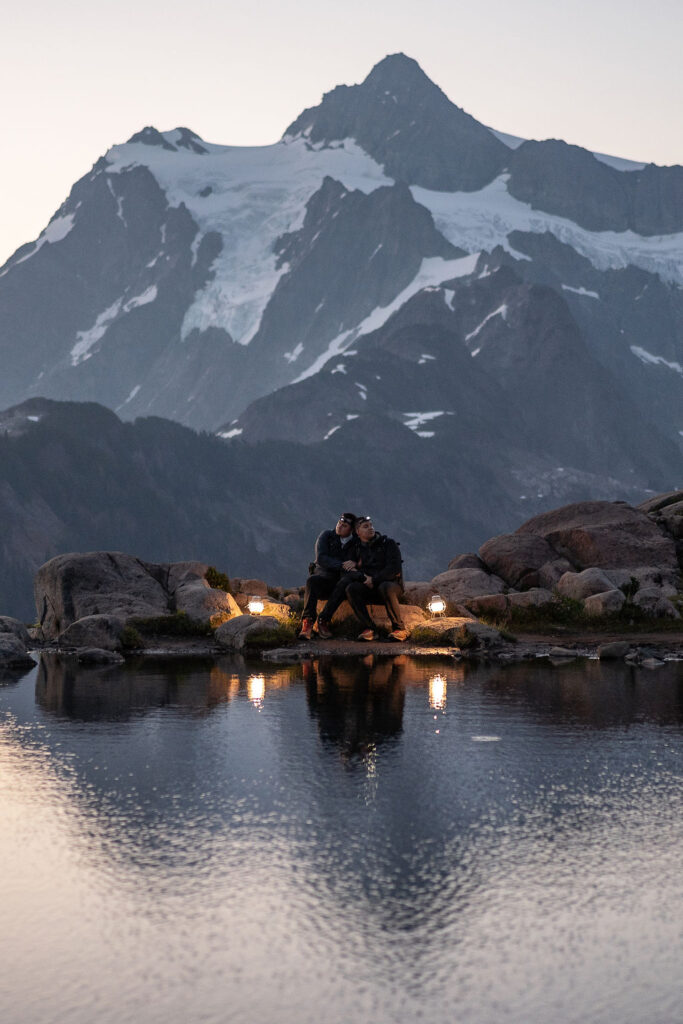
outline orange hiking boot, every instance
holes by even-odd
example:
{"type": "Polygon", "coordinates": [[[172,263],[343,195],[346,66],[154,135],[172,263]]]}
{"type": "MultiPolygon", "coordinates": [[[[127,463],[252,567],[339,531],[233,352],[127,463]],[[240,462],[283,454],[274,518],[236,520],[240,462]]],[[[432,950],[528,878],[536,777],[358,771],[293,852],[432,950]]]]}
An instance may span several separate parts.
{"type": "Polygon", "coordinates": [[[397,628],[392,630],[389,634],[389,639],[394,641],[401,642],[405,641],[408,636],[407,630],[401,628],[397,628]]]}

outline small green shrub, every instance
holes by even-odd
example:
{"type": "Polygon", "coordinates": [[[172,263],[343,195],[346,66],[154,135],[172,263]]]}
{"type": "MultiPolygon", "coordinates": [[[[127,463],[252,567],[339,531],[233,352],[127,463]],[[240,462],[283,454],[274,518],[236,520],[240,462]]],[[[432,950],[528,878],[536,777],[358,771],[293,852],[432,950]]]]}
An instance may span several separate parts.
{"type": "Polygon", "coordinates": [[[227,593],[231,593],[231,590],[229,578],[226,574],[219,571],[213,566],[209,566],[205,578],[211,588],[214,589],[221,590],[227,593]]]}
{"type": "Polygon", "coordinates": [[[269,649],[277,647],[289,646],[295,642],[298,634],[298,624],[294,622],[290,623],[283,623],[277,627],[264,629],[255,634],[250,634],[246,640],[246,648],[269,649]]]}
{"type": "Polygon", "coordinates": [[[202,622],[192,619],[184,612],[178,612],[172,615],[144,618],[137,617],[130,620],[130,625],[144,635],[161,636],[178,636],[182,637],[199,636],[210,636],[213,632],[208,622],[202,622]]]}
{"type": "Polygon", "coordinates": [[[137,629],[130,625],[126,625],[123,629],[120,637],[121,649],[129,651],[142,648],[144,645],[143,639],[137,629]]]}
{"type": "Polygon", "coordinates": [[[592,616],[585,611],[583,602],[556,594],[556,599],[552,604],[528,607],[511,606],[504,612],[498,613],[492,612],[479,616],[481,621],[498,629],[512,628],[520,632],[543,632],[547,630],[575,631],[580,630],[593,633],[650,631],[665,632],[680,629],[680,620],[655,619],[648,615],[628,598],[620,610],[600,616],[592,616]]]}
{"type": "Polygon", "coordinates": [[[267,586],[267,594],[272,598],[278,600],[280,599],[281,589],[277,587],[273,586],[267,586]]]}

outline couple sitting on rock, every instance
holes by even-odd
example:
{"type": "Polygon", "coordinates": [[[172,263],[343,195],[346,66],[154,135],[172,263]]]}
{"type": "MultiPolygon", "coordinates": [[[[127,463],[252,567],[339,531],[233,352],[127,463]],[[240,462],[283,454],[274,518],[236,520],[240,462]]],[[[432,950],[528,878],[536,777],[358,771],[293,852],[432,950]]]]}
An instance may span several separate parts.
{"type": "Polygon", "coordinates": [[[357,517],[348,512],[341,515],[334,529],[323,531],[316,541],[314,568],[306,583],[300,638],[312,640],[314,629],[322,639],[329,639],[332,635],[330,626],[333,615],[343,601],[347,600],[363,628],[358,639],[366,641],[377,640],[377,628],[368,611],[368,605],[384,604],[391,623],[390,640],[403,641],[408,637],[400,614],[399,595],[403,592],[402,561],[398,544],[387,536],[375,532],[371,518],[367,516],[357,517]],[[327,599],[324,607],[317,617],[317,601],[327,599]]]}

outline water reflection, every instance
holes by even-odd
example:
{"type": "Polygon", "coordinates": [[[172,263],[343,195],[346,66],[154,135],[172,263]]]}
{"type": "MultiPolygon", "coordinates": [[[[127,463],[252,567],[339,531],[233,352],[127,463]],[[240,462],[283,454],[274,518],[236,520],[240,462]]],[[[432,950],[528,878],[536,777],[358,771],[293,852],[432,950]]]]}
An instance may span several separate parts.
{"type": "Polygon", "coordinates": [[[648,722],[662,726],[680,724],[683,720],[683,662],[669,662],[654,670],[612,661],[596,661],[576,660],[560,667],[550,667],[541,660],[482,668],[478,676],[488,698],[500,704],[501,708],[516,706],[529,715],[566,726],[571,724],[596,729],[626,728],[639,723],[648,722]]]}
{"type": "MultiPolygon", "coordinates": [[[[36,684],[36,701],[46,712],[84,722],[111,721],[121,722],[133,719],[146,712],[167,707],[194,715],[206,715],[227,704],[246,691],[249,701],[262,706],[266,687],[265,675],[250,674],[244,659],[238,656],[215,659],[131,659],[123,666],[83,667],[71,656],[42,654],[36,684]]],[[[270,689],[282,688],[299,677],[298,666],[287,666],[270,674],[268,684],[270,689]]]]}
{"type": "Polygon", "coordinates": [[[318,725],[320,734],[324,741],[338,747],[344,759],[372,756],[373,764],[377,746],[401,734],[405,696],[405,674],[408,661],[405,657],[381,658],[369,655],[363,659],[335,658],[321,658],[304,663],[303,672],[309,708],[318,725]]]}
{"type": "Polygon", "coordinates": [[[430,677],[429,682],[429,699],[430,707],[434,710],[444,710],[446,706],[447,694],[447,681],[445,676],[440,673],[438,673],[430,677]]]}
{"type": "Polygon", "coordinates": [[[601,664],[487,666],[405,658],[319,659],[282,668],[232,657],[208,662],[129,662],[123,668],[83,669],[72,660],[50,657],[20,685],[0,688],[0,856],[0,903],[12,926],[0,933],[0,957],[8,980],[0,988],[0,1019],[69,1024],[203,1020],[221,1024],[227,1019],[297,1024],[371,1019],[381,1024],[427,1019],[437,1024],[473,1024],[483,1021],[651,1024],[672,1020],[683,993],[679,976],[683,784],[680,771],[683,665],[668,665],[656,672],[601,664]],[[31,985],[36,971],[49,984],[31,985]]]}

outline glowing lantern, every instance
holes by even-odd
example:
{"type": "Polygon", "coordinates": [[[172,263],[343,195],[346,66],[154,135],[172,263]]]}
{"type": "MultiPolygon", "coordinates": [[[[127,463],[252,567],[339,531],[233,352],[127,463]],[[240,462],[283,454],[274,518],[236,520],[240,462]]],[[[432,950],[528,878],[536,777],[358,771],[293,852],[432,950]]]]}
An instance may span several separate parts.
{"type": "Polygon", "coordinates": [[[254,597],[249,600],[247,607],[249,612],[254,615],[258,615],[262,613],[264,609],[264,604],[263,600],[259,597],[254,597]]]}
{"type": "Polygon", "coordinates": [[[435,616],[444,614],[446,609],[446,603],[443,598],[435,594],[429,600],[427,606],[430,613],[435,616]]]}
{"type": "Polygon", "coordinates": [[[429,679],[429,703],[431,708],[435,710],[443,710],[446,705],[447,682],[445,677],[437,674],[429,679]]]}

